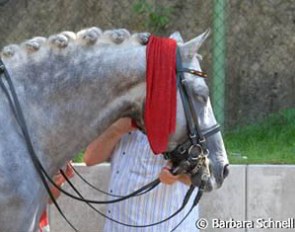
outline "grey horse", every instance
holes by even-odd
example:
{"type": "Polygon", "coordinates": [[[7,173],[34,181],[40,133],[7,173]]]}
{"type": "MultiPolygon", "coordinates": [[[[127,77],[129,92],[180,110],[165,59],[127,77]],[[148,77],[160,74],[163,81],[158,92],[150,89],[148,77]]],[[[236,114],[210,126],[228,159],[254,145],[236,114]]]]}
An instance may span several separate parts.
{"type": "MultiPolygon", "coordinates": [[[[38,156],[49,175],[53,176],[63,165],[120,117],[129,116],[136,120],[138,124],[143,125],[143,109],[145,97],[146,48],[145,44],[148,38],[148,33],[131,34],[125,29],[103,31],[95,26],[76,33],[66,31],[48,38],[36,37],[18,45],[14,44],[4,47],[1,54],[1,58],[10,74],[22,107],[32,141],[38,156]]],[[[0,117],[1,121],[0,138],[0,232],[6,232],[37,231],[40,215],[45,208],[48,196],[42,183],[31,161],[24,139],[4,93],[0,91],[0,117]]],[[[208,139],[211,176],[206,188],[210,190],[214,187],[220,187],[224,178],[224,170],[228,162],[221,134],[217,133],[208,139]]],[[[194,94],[194,100],[198,106],[198,118],[201,128],[209,128],[216,123],[210,103],[208,87],[202,78],[196,78],[189,74],[185,74],[185,78],[189,82],[194,94]]],[[[205,33],[184,44],[179,34],[175,34],[171,37],[178,41],[183,59],[183,66],[200,70],[197,51],[209,33],[205,33]]],[[[177,101],[176,131],[169,139],[167,151],[174,149],[187,135],[186,121],[181,100],[178,92],[177,101]]]]}

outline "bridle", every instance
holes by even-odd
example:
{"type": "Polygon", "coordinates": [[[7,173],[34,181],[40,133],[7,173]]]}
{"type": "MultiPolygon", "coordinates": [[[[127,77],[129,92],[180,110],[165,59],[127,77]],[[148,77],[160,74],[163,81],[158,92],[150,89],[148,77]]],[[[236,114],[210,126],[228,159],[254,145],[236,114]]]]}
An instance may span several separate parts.
{"type": "Polygon", "coordinates": [[[178,174],[185,173],[191,176],[192,185],[200,187],[200,179],[205,182],[209,179],[210,175],[208,168],[208,164],[206,164],[206,160],[209,154],[206,144],[206,139],[211,136],[219,132],[220,128],[219,124],[216,124],[209,128],[205,130],[201,130],[198,120],[197,114],[197,110],[194,104],[193,99],[193,95],[192,91],[184,77],[184,73],[188,73],[199,77],[206,78],[207,74],[206,73],[187,68],[183,68],[181,56],[179,48],[177,48],[176,64],[177,72],[177,84],[178,88],[181,98],[187,123],[188,131],[188,137],[186,141],[176,147],[173,151],[164,153],[165,158],[172,161],[173,167],[173,173],[178,174]]]}
{"type": "Polygon", "coordinates": [[[50,191],[49,182],[63,193],[72,198],[84,202],[97,212],[102,216],[112,221],[125,226],[142,228],[156,225],[164,222],[175,216],[184,209],[196,186],[200,187],[193,204],[187,214],[183,219],[172,231],[176,229],[189,214],[198,203],[203,193],[206,183],[210,176],[210,172],[206,171],[207,168],[206,161],[209,151],[206,147],[206,138],[220,131],[218,123],[213,127],[203,131],[199,127],[196,111],[192,101],[192,94],[184,78],[184,72],[186,72],[201,77],[206,77],[205,73],[182,67],[182,63],[179,49],[177,49],[177,83],[183,104],[189,132],[188,139],[171,152],[164,154],[166,159],[170,159],[173,163],[173,167],[172,174],[186,173],[191,175],[192,184],[187,193],[180,208],[172,215],[158,222],[147,225],[131,225],[120,222],[111,218],[94,208],[91,204],[105,204],[114,203],[125,200],[129,198],[141,195],[152,190],[160,183],[159,178],[153,181],[132,193],[116,199],[107,201],[101,201],[86,199],[79,192],[67,177],[61,169],[61,173],[65,178],[78,196],[72,194],[66,191],[56,184],[49,175],[41,163],[34,149],[26,124],[22,109],[9,74],[0,58],[0,86],[7,98],[13,113],[20,127],[28,149],[29,154],[36,170],[42,182],[52,201],[62,216],[75,231],[78,231],[65,216],[50,191]],[[196,181],[199,174],[202,174],[200,184],[196,181]],[[9,89],[6,86],[3,81],[4,77],[8,85],[9,89]]]}

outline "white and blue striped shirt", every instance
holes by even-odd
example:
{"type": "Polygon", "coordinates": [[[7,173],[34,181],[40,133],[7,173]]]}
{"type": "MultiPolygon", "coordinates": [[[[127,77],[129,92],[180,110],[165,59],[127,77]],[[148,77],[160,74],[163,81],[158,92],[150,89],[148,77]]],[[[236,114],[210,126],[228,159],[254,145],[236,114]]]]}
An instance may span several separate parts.
{"type": "MultiPolygon", "coordinates": [[[[150,149],[146,136],[139,131],[135,131],[123,136],[117,145],[112,155],[111,168],[111,177],[109,185],[109,193],[120,195],[125,195],[138,189],[158,177],[161,170],[166,163],[162,155],[155,156],[150,149]]],[[[122,222],[129,224],[142,225],[154,223],[166,218],[171,215],[180,208],[188,187],[182,183],[178,182],[170,186],[161,184],[150,192],[141,196],[135,197],[119,203],[109,204],[106,213],[110,217],[122,222]]],[[[156,226],[144,228],[134,228],[123,226],[107,220],[104,228],[104,232],[164,232],[172,230],[181,220],[185,216],[192,204],[193,200],[191,198],[185,209],[171,220],[156,226]]],[[[177,232],[193,232],[198,231],[194,225],[198,217],[198,210],[195,208],[188,218],[178,227],[177,232]]],[[[197,193],[195,189],[193,196],[197,193]]]]}

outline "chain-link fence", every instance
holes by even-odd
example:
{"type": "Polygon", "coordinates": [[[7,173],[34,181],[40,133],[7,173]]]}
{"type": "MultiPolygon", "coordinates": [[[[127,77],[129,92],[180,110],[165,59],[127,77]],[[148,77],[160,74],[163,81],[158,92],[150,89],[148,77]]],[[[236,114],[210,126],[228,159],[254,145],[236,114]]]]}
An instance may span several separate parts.
{"type": "Polygon", "coordinates": [[[271,113],[287,108],[295,107],[295,79],[294,74],[295,68],[294,64],[295,52],[295,36],[294,32],[295,20],[295,1],[290,0],[284,1],[279,1],[264,0],[260,1],[229,1],[227,8],[227,60],[226,68],[227,76],[226,87],[227,91],[226,98],[226,112],[228,125],[236,125],[247,122],[252,122],[260,119],[271,113]]]}
{"type": "Polygon", "coordinates": [[[47,36],[65,30],[77,31],[83,28],[95,25],[104,29],[119,28],[123,27],[133,31],[149,31],[161,35],[167,36],[176,30],[180,31],[186,40],[194,37],[208,28],[212,28],[212,35],[205,44],[200,51],[204,58],[202,64],[203,69],[209,73],[211,90],[213,103],[218,120],[224,123],[225,127],[229,128],[253,122],[266,116],[271,113],[287,108],[295,108],[295,74],[294,58],[295,54],[295,38],[294,34],[295,16],[295,0],[165,0],[161,1],[151,0],[62,0],[50,1],[28,0],[0,0],[0,6],[0,47],[12,43],[19,43],[24,40],[37,35],[47,36]]]}

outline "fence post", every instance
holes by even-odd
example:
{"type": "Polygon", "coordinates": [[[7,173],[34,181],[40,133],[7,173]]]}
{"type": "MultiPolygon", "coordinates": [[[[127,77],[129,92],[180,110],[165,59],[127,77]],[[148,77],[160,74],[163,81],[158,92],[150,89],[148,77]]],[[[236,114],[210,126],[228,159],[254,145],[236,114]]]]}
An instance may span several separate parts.
{"type": "Polygon", "coordinates": [[[213,76],[212,85],[213,91],[212,98],[212,102],[216,118],[220,124],[224,129],[225,117],[225,59],[225,14],[226,0],[214,0],[213,24],[213,73],[212,71],[213,76]]]}

